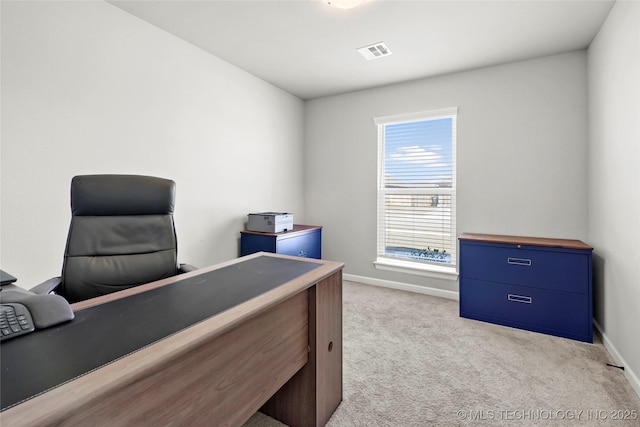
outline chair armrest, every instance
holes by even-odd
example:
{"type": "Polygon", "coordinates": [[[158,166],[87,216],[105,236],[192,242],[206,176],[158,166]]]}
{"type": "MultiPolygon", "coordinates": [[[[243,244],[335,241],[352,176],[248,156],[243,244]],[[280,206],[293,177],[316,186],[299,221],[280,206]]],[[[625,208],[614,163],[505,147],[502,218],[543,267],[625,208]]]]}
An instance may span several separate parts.
{"type": "Polygon", "coordinates": [[[30,289],[30,292],[37,294],[46,294],[53,293],[61,283],[62,281],[61,277],[54,277],[30,289]]]}
{"type": "Polygon", "coordinates": [[[192,265],[182,263],[184,264],[179,264],[178,274],[186,273],[197,270],[198,268],[192,265]]]}

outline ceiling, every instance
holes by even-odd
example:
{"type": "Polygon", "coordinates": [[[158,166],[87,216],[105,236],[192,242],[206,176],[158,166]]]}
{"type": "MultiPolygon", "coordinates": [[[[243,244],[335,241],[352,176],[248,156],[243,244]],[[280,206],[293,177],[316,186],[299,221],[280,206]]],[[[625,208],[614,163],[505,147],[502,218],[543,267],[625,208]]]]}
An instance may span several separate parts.
{"type": "Polygon", "coordinates": [[[581,1],[571,0],[523,1],[519,0],[487,1],[393,1],[367,1],[353,9],[339,9],[323,0],[236,1],[115,1],[110,3],[206,51],[303,99],[308,99],[416,79],[586,48],[594,38],[613,5],[613,0],[581,1]],[[355,50],[360,47],[384,41],[392,55],[368,61],[355,50]]]}

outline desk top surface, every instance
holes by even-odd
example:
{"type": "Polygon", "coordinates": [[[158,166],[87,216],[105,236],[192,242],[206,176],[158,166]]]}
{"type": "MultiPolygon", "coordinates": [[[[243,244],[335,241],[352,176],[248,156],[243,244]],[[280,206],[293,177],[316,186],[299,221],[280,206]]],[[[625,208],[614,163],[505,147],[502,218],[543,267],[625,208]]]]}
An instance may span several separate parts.
{"type": "Polygon", "coordinates": [[[98,369],[214,316],[255,298],[320,267],[322,263],[287,258],[260,255],[251,257],[222,267],[188,274],[183,278],[177,275],[175,281],[118,299],[109,300],[97,305],[88,304],[86,308],[74,306],[76,316],[73,321],[11,340],[2,343],[0,396],[3,410],[55,387],[98,369]]]}
{"type": "Polygon", "coordinates": [[[306,225],[294,224],[292,230],[277,233],[273,232],[264,232],[247,230],[243,230],[239,233],[244,234],[251,234],[263,236],[280,237],[285,237],[290,235],[303,234],[307,232],[311,232],[315,230],[321,230],[323,226],[306,225]]]}

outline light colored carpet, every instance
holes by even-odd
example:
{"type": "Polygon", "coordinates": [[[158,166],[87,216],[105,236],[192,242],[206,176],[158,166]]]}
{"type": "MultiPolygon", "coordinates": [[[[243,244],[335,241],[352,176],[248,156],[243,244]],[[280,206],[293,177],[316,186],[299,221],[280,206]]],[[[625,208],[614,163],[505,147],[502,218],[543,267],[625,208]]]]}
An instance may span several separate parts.
{"type": "MultiPolygon", "coordinates": [[[[328,423],[329,427],[358,426],[454,426],[523,425],[536,426],[583,425],[640,426],[640,399],[627,381],[621,370],[605,365],[614,362],[598,339],[591,344],[460,318],[457,301],[344,281],[343,298],[344,379],[343,401],[328,423]],[[618,415],[629,420],[615,420],[618,415]]],[[[275,427],[284,425],[258,412],[243,427],[275,427]]]]}

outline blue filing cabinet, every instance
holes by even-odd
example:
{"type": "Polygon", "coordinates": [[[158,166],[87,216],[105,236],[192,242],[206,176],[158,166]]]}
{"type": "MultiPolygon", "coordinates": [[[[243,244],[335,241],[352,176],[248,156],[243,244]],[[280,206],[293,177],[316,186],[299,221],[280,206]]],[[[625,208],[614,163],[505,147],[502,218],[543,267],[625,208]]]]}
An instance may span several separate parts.
{"type": "Polygon", "coordinates": [[[459,237],[460,245],[459,257],[460,267],[460,316],[473,319],[589,342],[593,341],[592,302],[592,248],[581,241],[575,240],[536,238],[465,233],[459,237]]]}
{"type": "Polygon", "coordinates": [[[303,257],[321,259],[321,235],[322,227],[305,225],[294,224],[293,230],[279,233],[270,233],[250,231],[241,231],[241,244],[240,255],[243,256],[261,251],[303,257]]]}

